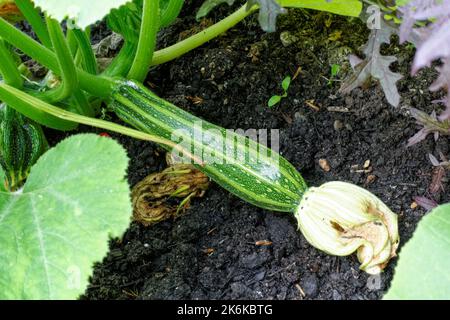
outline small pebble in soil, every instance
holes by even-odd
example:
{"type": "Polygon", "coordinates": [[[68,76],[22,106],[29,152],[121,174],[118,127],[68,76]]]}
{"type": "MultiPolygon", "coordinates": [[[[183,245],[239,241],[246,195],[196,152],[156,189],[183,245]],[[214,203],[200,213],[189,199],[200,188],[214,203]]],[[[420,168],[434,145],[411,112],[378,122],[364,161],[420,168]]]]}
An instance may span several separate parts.
{"type": "Polygon", "coordinates": [[[308,298],[315,298],[319,292],[318,288],[318,284],[319,280],[315,274],[310,274],[303,278],[301,282],[301,286],[305,294],[308,298]]]}
{"type": "Polygon", "coordinates": [[[368,175],[366,179],[366,183],[367,185],[372,183],[376,180],[376,176],[374,175],[368,175]]]}
{"type": "Polygon", "coordinates": [[[260,271],[262,272],[257,273],[254,278],[255,281],[260,281],[264,279],[266,274],[266,272],[264,271],[260,271]]]}
{"type": "Polygon", "coordinates": [[[267,252],[260,252],[259,254],[255,252],[253,252],[253,253],[249,255],[245,255],[240,259],[243,266],[244,266],[249,269],[254,269],[254,268],[262,266],[269,258],[269,256],[267,252]]]}
{"type": "Polygon", "coordinates": [[[342,129],[343,127],[344,129],[344,124],[343,122],[339,120],[335,120],[333,126],[336,131],[338,131],[342,129]]]}
{"type": "Polygon", "coordinates": [[[327,160],[325,159],[319,159],[319,165],[323,171],[328,172],[332,169],[331,168],[327,160]]]}
{"type": "Polygon", "coordinates": [[[333,290],[333,296],[332,294],[333,300],[342,300],[342,296],[341,295],[337,290],[333,290]]]}

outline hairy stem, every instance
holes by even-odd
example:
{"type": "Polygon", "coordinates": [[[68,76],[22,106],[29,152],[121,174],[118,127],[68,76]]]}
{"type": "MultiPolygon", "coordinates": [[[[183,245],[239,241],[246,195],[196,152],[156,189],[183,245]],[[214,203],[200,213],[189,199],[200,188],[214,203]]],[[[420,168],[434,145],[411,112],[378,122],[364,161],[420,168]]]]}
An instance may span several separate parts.
{"type": "Polygon", "coordinates": [[[141,25],[138,45],[136,55],[130,70],[128,74],[128,78],[142,82],[145,78],[150,67],[156,43],[156,38],[159,27],[159,0],[144,0],[143,5],[143,12],[141,25]]]}
{"type": "Polygon", "coordinates": [[[5,82],[10,85],[19,88],[21,88],[23,84],[23,79],[14,59],[12,55],[5,42],[0,38],[0,72],[2,75],[5,82]]]}
{"type": "Polygon", "coordinates": [[[83,64],[86,72],[93,74],[97,74],[97,63],[96,58],[91,45],[90,40],[88,36],[88,33],[83,31],[79,29],[72,29],[72,33],[76,40],[78,44],[79,51],[81,54],[83,60],[83,64]]]}
{"type": "Polygon", "coordinates": [[[38,10],[30,0],[16,0],[15,2],[18,7],[28,23],[32,26],[33,30],[38,38],[45,47],[51,48],[51,42],[49,34],[45,24],[38,10]]]}
{"type": "Polygon", "coordinates": [[[247,4],[246,4],[229,16],[200,32],[192,36],[169,47],[156,51],[155,51],[151,65],[159,65],[179,57],[200,46],[221,34],[234,26],[242,20],[257,10],[258,10],[258,6],[256,5],[247,10],[247,4]]]}
{"type": "MultiPolygon", "coordinates": [[[[61,75],[61,71],[55,54],[50,50],[28,36],[10,24],[2,18],[0,18],[0,37],[26,54],[58,75],[61,75]]],[[[108,98],[112,89],[112,80],[104,77],[93,75],[77,67],[76,71],[81,89],[92,94],[93,95],[102,98],[108,98]]]]}
{"type": "Polygon", "coordinates": [[[0,101],[2,101],[9,106],[13,108],[25,116],[40,124],[53,129],[65,131],[75,129],[77,125],[76,123],[70,122],[53,116],[38,108],[37,104],[46,103],[42,100],[27,94],[25,92],[0,82],[0,101]]]}
{"type": "Polygon", "coordinates": [[[71,96],[78,86],[78,79],[73,57],[60,25],[56,20],[49,18],[46,19],[49,33],[53,48],[56,54],[62,81],[58,88],[45,92],[49,102],[57,102],[65,99],[71,96]]]}

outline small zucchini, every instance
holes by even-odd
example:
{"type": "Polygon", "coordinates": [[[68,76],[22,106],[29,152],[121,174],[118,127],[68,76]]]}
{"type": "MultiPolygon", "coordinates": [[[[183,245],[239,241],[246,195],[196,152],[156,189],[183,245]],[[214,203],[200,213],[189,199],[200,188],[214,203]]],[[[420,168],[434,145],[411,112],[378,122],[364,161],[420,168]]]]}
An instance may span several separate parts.
{"type": "Polygon", "coordinates": [[[28,175],[31,167],[45,151],[48,147],[46,139],[40,126],[22,115],[13,109],[4,104],[0,108],[0,163],[5,173],[5,185],[9,190],[14,191],[21,187],[28,175]]]}

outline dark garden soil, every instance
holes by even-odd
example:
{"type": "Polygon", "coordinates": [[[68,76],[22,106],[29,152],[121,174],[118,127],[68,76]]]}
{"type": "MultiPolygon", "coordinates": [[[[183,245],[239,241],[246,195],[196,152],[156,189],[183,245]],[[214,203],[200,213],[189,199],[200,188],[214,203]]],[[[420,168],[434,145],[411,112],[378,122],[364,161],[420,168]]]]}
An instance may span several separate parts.
{"type": "MultiPolygon", "coordinates": [[[[366,90],[356,89],[349,97],[338,94],[340,81],[329,82],[330,64],[340,64],[343,68],[339,81],[347,70],[346,57],[349,52],[357,52],[367,39],[367,31],[360,21],[308,11],[296,10],[279,19],[277,32],[269,34],[262,32],[257,23],[257,17],[251,17],[224,35],[179,59],[150,71],[148,83],[160,95],[179,106],[209,121],[227,128],[280,129],[281,154],[292,162],[312,187],[335,180],[352,182],[367,188],[378,196],[399,214],[400,237],[402,245],[410,238],[425,210],[411,206],[415,195],[433,196],[438,202],[448,202],[450,198],[446,193],[428,195],[433,168],[427,157],[428,153],[449,155],[448,138],[442,137],[436,143],[430,135],[424,143],[406,149],[406,142],[418,129],[407,113],[410,106],[432,112],[432,103],[440,94],[430,94],[427,89],[435,75],[429,70],[413,78],[408,76],[413,53],[411,49],[394,44],[385,48],[386,53],[394,53],[400,58],[394,69],[407,76],[398,83],[402,98],[401,106],[395,109],[388,105],[379,86],[373,85],[366,90]],[[280,94],[280,84],[285,75],[294,75],[300,66],[301,71],[290,87],[288,97],[277,107],[270,109],[265,105],[272,94],[280,94]],[[325,159],[332,170],[325,172],[319,164],[319,159],[325,159]],[[370,159],[370,172],[364,172],[364,165],[370,159]],[[286,46],[279,40],[282,31],[286,46]]],[[[148,228],[133,222],[122,239],[111,241],[111,250],[103,262],[97,264],[91,283],[83,298],[94,299],[379,299],[389,287],[396,261],[392,261],[381,277],[380,283],[359,270],[356,257],[335,257],[324,254],[311,246],[297,230],[296,220],[291,215],[267,211],[249,205],[212,183],[204,198],[194,200],[184,216],[148,228]],[[271,241],[269,246],[254,245],[259,240],[271,241]]],[[[129,181],[133,186],[147,175],[165,168],[164,153],[154,144],[118,137],[130,154],[129,181]]],[[[194,16],[201,1],[187,4],[178,22],[160,33],[159,46],[163,47],[200,30],[194,16]]],[[[210,20],[203,20],[202,26],[217,21],[232,10],[225,5],[211,14],[210,20]]]]}

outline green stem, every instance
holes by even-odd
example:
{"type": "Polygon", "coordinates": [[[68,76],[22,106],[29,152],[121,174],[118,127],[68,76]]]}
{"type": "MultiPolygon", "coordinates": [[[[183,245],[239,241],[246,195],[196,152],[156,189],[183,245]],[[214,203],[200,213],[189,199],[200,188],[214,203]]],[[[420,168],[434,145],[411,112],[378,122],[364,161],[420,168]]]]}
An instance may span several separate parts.
{"type": "Polygon", "coordinates": [[[162,50],[155,51],[151,65],[159,65],[179,57],[188,52],[200,46],[221,34],[234,26],[242,20],[258,9],[257,4],[248,10],[246,4],[229,16],[200,32],[188,38],[162,50]]]}
{"type": "Polygon", "coordinates": [[[78,47],[78,43],[76,38],[73,32],[74,29],[68,28],[66,32],[66,40],[70,50],[72,54],[74,57],[77,52],[78,47]]]}
{"type": "MultiPolygon", "coordinates": [[[[10,24],[2,18],[0,18],[0,37],[20,50],[58,75],[62,74],[59,66],[56,55],[51,51],[10,24]]],[[[95,96],[102,98],[108,98],[112,89],[112,80],[104,77],[93,75],[77,67],[76,71],[81,89],[90,93],[95,96]]]]}
{"type": "Polygon", "coordinates": [[[78,44],[78,47],[82,56],[85,69],[88,73],[97,74],[97,63],[96,58],[91,45],[90,40],[87,33],[79,29],[72,29],[72,33],[74,36],[78,44]]]}
{"type": "Polygon", "coordinates": [[[56,118],[61,121],[74,124],[78,123],[95,127],[133,137],[138,139],[150,141],[168,146],[184,153],[196,161],[199,161],[190,152],[170,140],[154,135],[147,134],[139,131],[110,122],[99,119],[88,117],[67,111],[63,109],[56,107],[13,87],[0,83],[0,100],[6,98],[9,102],[13,96],[15,101],[21,103],[13,103],[12,105],[16,110],[22,113],[22,111],[27,109],[32,110],[36,113],[40,113],[56,118]]]}
{"type": "Polygon", "coordinates": [[[95,112],[94,108],[90,105],[89,101],[86,95],[82,90],[78,89],[73,94],[72,99],[71,106],[73,106],[77,109],[75,109],[76,113],[90,117],[91,117],[95,116],[95,112]]]}
{"type": "Polygon", "coordinates": [[[45,47],[51,48],[51,42],[49,34],[45,24],[39,12],[30,0],[16,0],[15,2],[18,7],[28,23],[32,26],[33,30],[38,38],[45,47]]]}
{"type": "Polygon", "coordinates": [[[127,41],[125,41],[121,49],[117,55],[116,55],[112,61],[102,73],[103,76],[110,77],[125,77],[128,73],[130,69],[130,65],[132,64],[133,58],[135,55],[136,49],[135,45],[127,41]]]}
{"type": "Polygon", "coordinates": [[[156,43],[156,38],[159,27],[159,0],[144,0],[143,5],[143,12],[141,25],[138,45],[136,55],[130,70],[128,74],[128,78],[142,82],[145,78],[150,67],[156,43]]]}
{"type": "MultiPolygon", "coordinates": [[[[193,36],[167,48],[154,52],[152,61],[150,65],[156,65],[164,63],[174,59],[198,47],[231,28],[258,9],[257,4],[248,10],[246,4],[234,13],[210,27],[193,36]]],[[[2,19],[0,19],[0,36],[48,68],[59,74],[59,68],[55,60],[55,55],[49,50],[43,47],[23,33],[12,26],[2,19]]],[[[81,88],[97,97],[106,98],[111,92],[111,86],[109,80],[105,78],[96,77],[78,69],[77,71],[81,88]]],[[[147,72],[147,68],[143,69],[147,72]]]]}
{"type": "Polygon", "coordinates": [[[3,39],[34,59],[42,64],[46,67],[52,70],[60,69],[56,60],[56,55],[49,49],[45,47],[38,42],[33,39],[10,24],[2,18],[0,18],[0,35],[3,39]]]}
{"type": "Polygon", "coordinates": [[[19,70],[12,56],[10,51],[3,40],[0,38],[0,72],[2,75],[5,82],[10,85],[18,88],[22,88],[23,84],[23,79],[19,70]]]}
{"type": "Polygon", "coordinates": [[[73,57],[60,25],[55,19],[47,18],[46,20],[49,33],[53,48],[56,54],[62,81],[58,88],[47,92],[49,102],[57,102],[65,99],[71,96],[78,86],[78,79],[73,57]]]}
{"type": "Polygon", "coordinates": [[[2,101],[22,114],[38,123],[53,129],[65,131],[75,129],[77,125],[76,123],[65,121],[51,115],[40,109],[35,105],[38,103],[46,103],[42,100],[27,94],[25,92],[0,82],[0,101],[2,101]]]}

